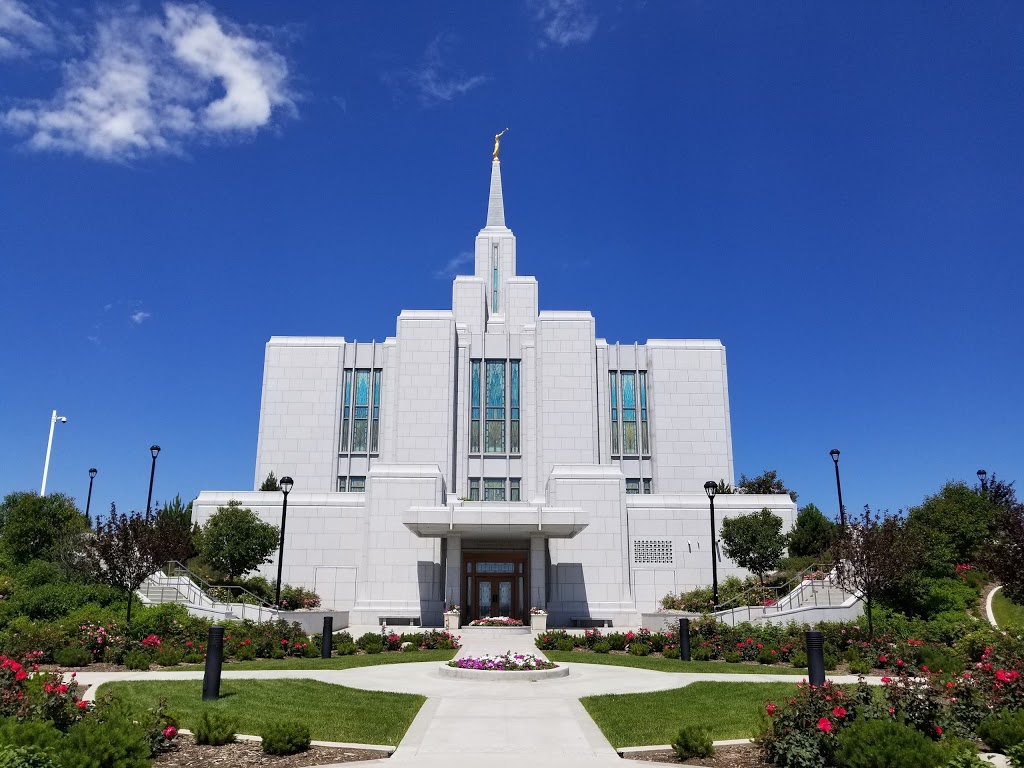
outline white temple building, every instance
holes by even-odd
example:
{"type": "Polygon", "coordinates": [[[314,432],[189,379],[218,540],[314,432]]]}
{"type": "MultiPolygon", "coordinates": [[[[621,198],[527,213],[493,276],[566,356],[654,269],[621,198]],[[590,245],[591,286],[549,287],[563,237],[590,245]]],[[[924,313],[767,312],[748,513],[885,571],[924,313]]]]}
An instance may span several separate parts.
{"type": "MultiPolygon", "coordinates": [[[[474,274],[454,278],[451,310],[402,310],[394,335],[381,342],[351,342],[342,337],[271,337],[266,350],[254,485],[257,489],[269,472],[295,479],[288,501],[283,582],[317,590],[327,607],[347,611],[352,625],[404,618],[439,627],[445,607],[461,605],[464,622],[493,614],[527,619],[531,606],[546,608],[551,627],[600,621],[636,627],[642,612],[654,612],[665,594],[711,583],[712,556],[718,557],[718,578],[744,573],[720,553],[713,554],[706,480],[734,482],[734,473],[725,348],[719,340],[658,339],[626,346],[598,339],[590,311],[539,311],[537,279],[518,273],[516,238],[505,222],[500,161],[493,158],[486,221],[476,238],[474,274]]],[[[275,525],[281,524],[281,492],[203,491],[193,506],[199,524],[233,498],[275,525]]],[[[797,510],[788,495],[729,495],[715,497],[716,521],[769,507],[791,527],[797,510]]],[[[276,577],[276,557],[264,573],[276,577]]]]}

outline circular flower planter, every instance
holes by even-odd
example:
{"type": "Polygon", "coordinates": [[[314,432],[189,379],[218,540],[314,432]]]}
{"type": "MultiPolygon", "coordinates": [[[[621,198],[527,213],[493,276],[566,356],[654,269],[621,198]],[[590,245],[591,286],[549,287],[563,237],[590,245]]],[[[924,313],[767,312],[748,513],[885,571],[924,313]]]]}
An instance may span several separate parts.
{"type": "Polygon", "coordinates": [[[547,660],[538,658],[533,654],[514,654],[510,651],[500,656],[462,657],[446,663],[440,667],[442,677],[465,680],[518,680],[530,682],[567,676],[570,670],[566,667],[561,667],[547,660]]]}

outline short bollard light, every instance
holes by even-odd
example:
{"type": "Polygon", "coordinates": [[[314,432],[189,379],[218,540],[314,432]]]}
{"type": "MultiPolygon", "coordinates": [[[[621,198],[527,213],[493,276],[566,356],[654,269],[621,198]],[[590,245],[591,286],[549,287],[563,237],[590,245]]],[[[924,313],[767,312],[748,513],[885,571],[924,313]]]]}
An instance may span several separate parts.
{"type": "Polygon", "coordinates": [[[822,686],[825,681],[825,668],[824,659],[823,636],[820,631],[810,630],[805,633],[805,640],[808,663],[808,679],[810,684],[814,686],[822,686]]]}
{"type": "Polygon", "coordinates": [[[211,626],[209,629],[203,683],[203,690],[202,697],[203,701],[213,701],[219,699],[223,656],[224,626],[211,626]]]}
{"type": "Polygon", "coordinates": [[[332,652],[333,628],[333,617],[329,616],[325,616],[323,620],[323,626],[321,650],[321,658],[331,658],[332,652]]]}
{"type": "Polygon", "coordinates": [[[681,618],[679,621],[679,641],[680,659],[687,662],[691,660],[690,627],[690,620],[687,618],[681,618]]]}

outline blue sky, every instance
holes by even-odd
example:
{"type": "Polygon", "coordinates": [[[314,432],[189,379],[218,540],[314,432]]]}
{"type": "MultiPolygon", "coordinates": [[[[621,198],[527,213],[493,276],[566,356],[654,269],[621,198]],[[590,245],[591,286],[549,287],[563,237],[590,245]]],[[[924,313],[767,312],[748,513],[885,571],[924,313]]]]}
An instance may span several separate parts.
{"type": "Polygon", "coordinates": [[[340,335],[364,341],[392,335],[401,308],[449,308],[451,274],[471,269],[466,257],[484,220],[492,135],[508,125],[502,152],[507,221],[518,237],[520,273],[538,276],[542,309],[590,309],[608,341],[718,337],[727,345],[736,474],[775,468],[805,501],[836,511],[831,448],[840,448],[846,507],[906,508],[950,479],[973,479],[979,466],[1010,480],[1022,476],[1024,324],[1018,302],[1024,246],[1024,3],[610,2],[543,0],[497,4],[220,2],[208,5],[0,0],[0,241],[5,289],[0,316],[6,347],[0,370],[0,493],[39,487],[51,408],[69,417],[56,433],[48,489],[85,499],[90,465],[99,468],[92,507],[144,508],[152,443],[160,443],[155,498],[252,487],[264,344],[271,335],[340,335]]]}

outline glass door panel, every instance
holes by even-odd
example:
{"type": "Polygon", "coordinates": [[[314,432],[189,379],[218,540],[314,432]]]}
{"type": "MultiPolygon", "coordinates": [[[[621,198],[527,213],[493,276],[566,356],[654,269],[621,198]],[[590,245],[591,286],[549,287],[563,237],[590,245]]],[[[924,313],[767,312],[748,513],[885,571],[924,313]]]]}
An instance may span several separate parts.
{"type": "Polygon", "coordinates": [[[488,618],[491,614],[492,585],[490,580],[484,579],[478,579],[478,618],[488,618]]]}
{"type": "Polygon", "coordinates": [[[512,613],[512,581],[498,581],[498,614],[505,617],[510,617],[512,613]]]}

